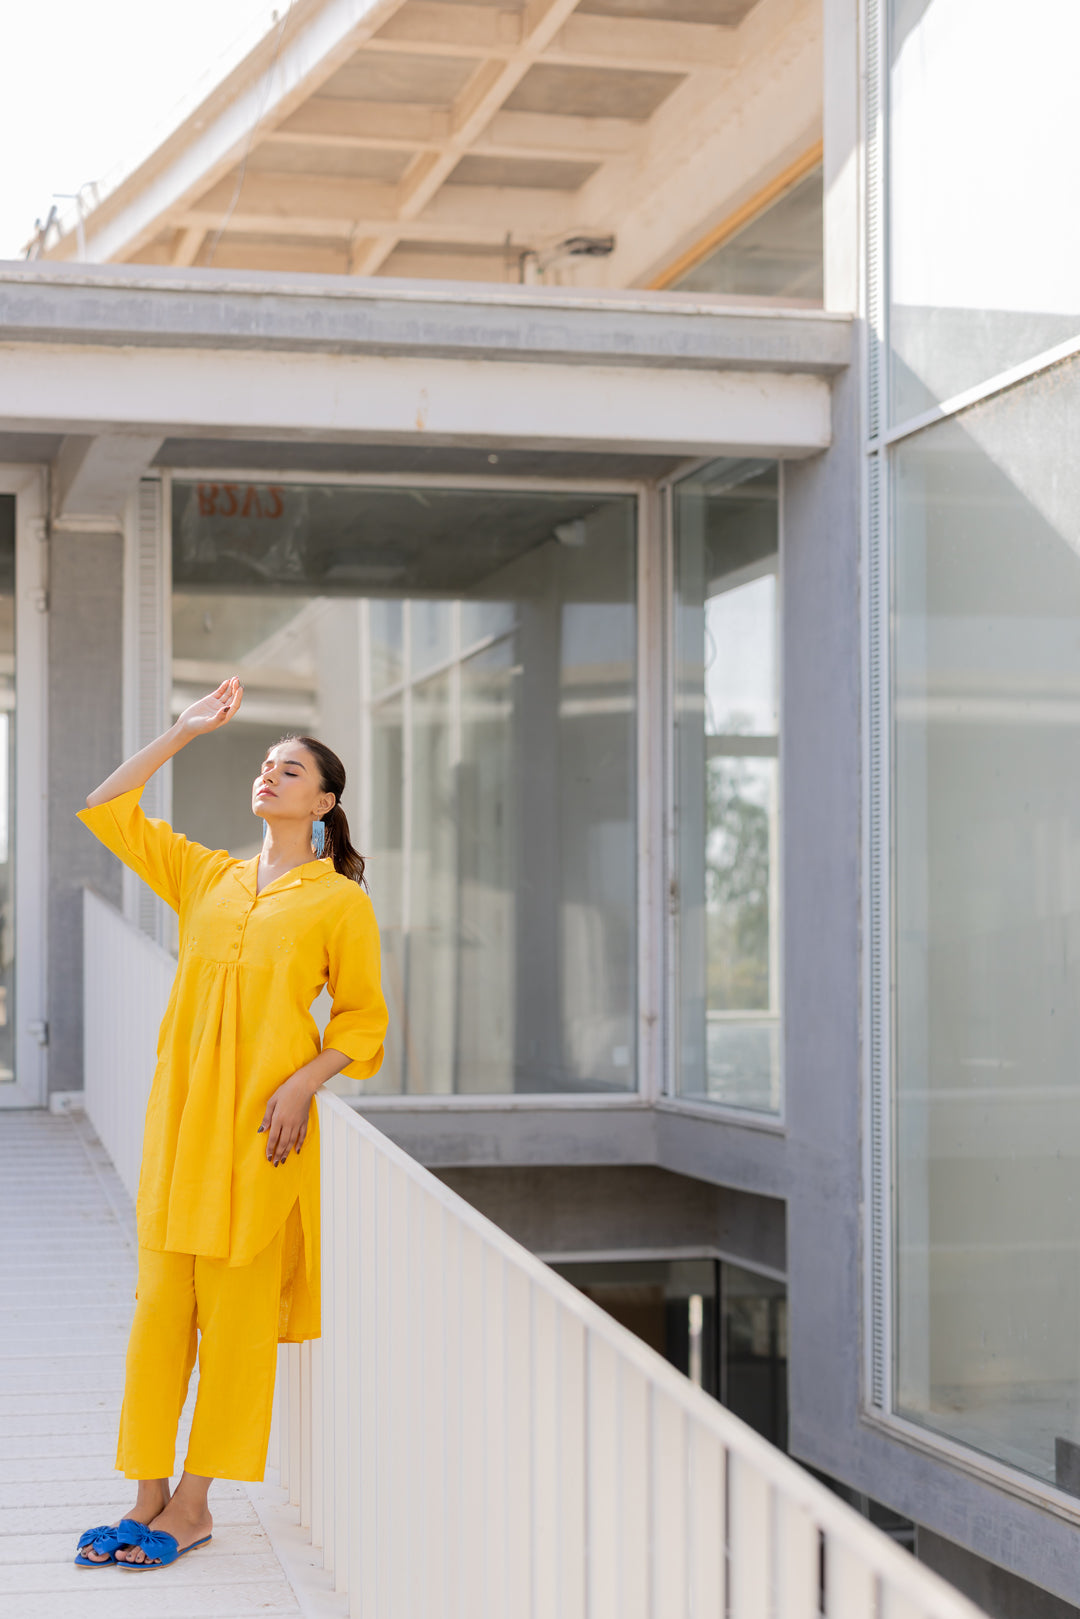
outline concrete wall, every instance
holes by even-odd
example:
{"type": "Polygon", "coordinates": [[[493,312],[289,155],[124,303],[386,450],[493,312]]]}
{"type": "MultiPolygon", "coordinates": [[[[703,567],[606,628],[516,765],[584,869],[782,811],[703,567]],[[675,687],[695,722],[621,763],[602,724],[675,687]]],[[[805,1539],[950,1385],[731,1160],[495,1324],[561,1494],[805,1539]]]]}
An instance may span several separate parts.
{"type": "Polygon", "coordinates": [[[783,1273],[786,1261],[785,1208],[779,1200],[742,1193],[651,1166],[588,1168],[555,1167],[540,1168],[443,1169],[437,1173],[447,1185],[530,1250],[545,1258],[582,1254],[656,1253],[685,1249],[714,1252],[738,1262],[783,1273]]]}
{"type": "Polygon", "coordinates": [[[121,761],[123,540],[118,533],[71,535],[58,533],[50,541],[48,809],[49,891],[49,1091],[82,1089],[82,886],[88,884],[117,906],[121,899],[120,865],[74,817],[89,791],[121,761]]]}
{"type": "Polygon", "coordinates": [[[920,1527],[916,1530],[916,1554],[918,1559],[943,1577],[967,1596],[992,1619],[1080,1619],[1080,1608],[1047,1593],[931,1532],[920,1527]]]}

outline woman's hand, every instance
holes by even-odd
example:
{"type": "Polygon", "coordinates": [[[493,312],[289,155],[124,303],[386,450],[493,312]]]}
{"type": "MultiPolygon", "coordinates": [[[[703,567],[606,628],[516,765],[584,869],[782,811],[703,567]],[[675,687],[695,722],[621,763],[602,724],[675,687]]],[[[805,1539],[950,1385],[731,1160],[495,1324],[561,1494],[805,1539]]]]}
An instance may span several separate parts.
{"type": "Polygon", "coordinates": [[[283,1163],[294,1146],[298,1154],[306,1137],[313,1090],[304,1070],[299,1070],[277,1088],[268,1099],[263,1120],[258,1133],[267,1132],[266,1157],[275,1168],[283,1163]]]}
{"type": "Polygon", "coordinates": [[[187,740],[214,730],[227,723],[235,715],[242,701],[243,688],[237,675],[222,682],[216,690],[187,707],[178,717],[175,727],[187,740]]]}

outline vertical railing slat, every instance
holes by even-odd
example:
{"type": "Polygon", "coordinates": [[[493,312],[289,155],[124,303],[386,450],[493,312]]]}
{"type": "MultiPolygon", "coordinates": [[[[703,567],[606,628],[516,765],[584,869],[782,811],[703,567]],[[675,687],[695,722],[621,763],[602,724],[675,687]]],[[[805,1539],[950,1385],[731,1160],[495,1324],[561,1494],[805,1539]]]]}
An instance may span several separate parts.
{"type": "Polygon", "coordinates": [[[504,1260],[498,1252],[485,1245],[483,1260],[483,1335],[482,1368],[484,1395],[482,1418],[484,1452],[483,1549],[484,1575],[482,1619],[501,1619],[508,1611],[507,1568],[507,1519],[508,1515],[506,1438],[507,1386],[504,1353],[506,1338],[505,1322],[507,1305],[504,1260]]]}
{"type": "Polygon", "coordinates": [[[534,1619],[532,1601],[532,1559],[536,1549],[532,1529],[532,1479],[530,1394],[532,1377],[531,1281],[523,1271],[508,1267],[506,1275],[506,1294],[504,1356],[504,1373],[506,1392],[504,1440],[506,1461],[507,1507],[507,1613],[518,1619],[534,1619]]]}
{"type": "Polygon", "coordinates": [[[443,1209],[430,1197],[424,1204],[421,1255],[425,1302],[423,1377],[415,1396],[422,1411],[425,1452],[425,1472],[422,1487],[421,1535],[425,1560],[423,1599],[424,1619],[446,1619],[445,1540],[445,1438],[446,1366],[444,1348],[444,1290],[443,1209]]]}
{"type": "Polygon", "coordinates": [[[347,1207],[345,1234],[346,1260],[347,1374],[351,1390],[347,1448],[349,1514],[344,1552],[350,1619],[383,1619],[376,1552],[385,1504],[379,1500],[380,1434],[377,1416],[380,1399],[377,1301],[380,1288],[378,1232],[377,1168],[380,1158],[369,1140],[348,1154],[347,1207]]]}
{"type": "Polygon", "coordinates": [[[686,1554],[688,1447],[685,1415],[673,1401],[654,1389],[651,1400],[652,1494],[650,1619],[684,1619],[688,1611],[688,1574],[686,1554]]]}
{"type": "Polygon", "coordinates": [[[774,1558],[770,1519],[770,1489],[768,1480],[759,1468],[733,1450],[728,1455],[728,1494],[730,1619],[772,1619],[772,1582],[774,1558]]]}
{"type": "Polygon", "coordinates": [[[460,1255],[461,1399],[460,1439],[462,1462],[459,1518],[461,1609],[464,1619],[482,1619],[484,1597],[484,1544],[489,1530],[484,1518],[486,1447],[484,1441],[483,1409],[486,1396],[483,1380],[484,1325],[483,1320],[484,1296],[483,1245],[477,1233],[463,1229],[460,1255]]]}
{"type": "Polygon", "coordinates": [[[788,1501],[781,1496],[775,1499],[777,1560],[776,1564],[775,1611],[786,1619],[817,1619],[819,1611],[820,1555],[820,1534],[811,1513],[803,1504],[788,1501]]]}
{"type": "Polygon", "coordinates": [[[559,1413],[557,1304],[539,1289],[532,1290],[532,1335],[531,1441],[532,1467],[533,1619],[558,1619],[561,1593],[559,1545],[559,1413]]]}
{"type": "Polygon", "coordinates": [[[688,1613],[695,1619],[724,1613],[726,1549],[725,1537],[726,1529],[725,1490],[726,1455],[722,1442],[698,1420],[690,1419],[686,1523],[688,1586],[688,1613]]]}
{"type": "Polygon", "coordinates": [[[876,1593],[877,1581],[874,1569],[868,1564],[861,1549],[846,1544],[833,1534],[826,1536],[825,1559],[825,1598],[824,1613],[827,1619],[867,1619],[868,1614],[876,1616],[876,1593]]]}
{"type": "Polygon", "coordinates": [[[558,1317],[558,1520],[560,1575],[559,1595],[560,1619],[585,1619],[587,1550],[586,1475],[586,1334],[583,1324],[565,1309],[560,1309],[558,1317]]]}
{"type": "Polygon", "coordinates": [[[290,1453],[288,1496],[290,1505],[299,1507],[302,1469],[301,1430],[301,1345],[290,1342],[287,1346],[288,1438],[290,1453]]]}
{"type": "Polygon", "coordinates": [[[349,1496],[348,1461],[351,1428],[357,1417],[356,1371],[349,1356],[349,1259],[348,1222],[350,1217],[349,1174],[353,1159],[359,1159],[360,1143],[351,1140],[345,1121],[335,1116],[333,1139],[333,1207],[330,1258],[333,1269],[325,1271],[335,1296],[333,1323],[334,1392],[329,1439],[332,1457],[333,1549],[334,1590],[340,1593],[348,1592],[349,1496]]]}
{"type": "Polygon", "coordinates": [[[649,1383],[640,1368],[628,1361],[617,1362],[617,1404],[619,1440],[619,1525],[622,1580],[620,1619],[648,1619],[652,1545],[650,1531],[650,1493],[651,1449],[649,1383]]]}
{"type": "Polygon", "coordinates": [[[588,1619],[619,1619],[622,1576],[619,1511],[620,1468],[617,1358],[610,1344],[594,1332],[589,1332],[586,1343],[586,1372],[587,1432],[586,1448],[588,1543],[587,1609],[588,1619]]]}
{"type": "Polygon", "coordinates": [[[300,1456],[298,1501],[300,1526],[310,1531],[311,1523],[312,1407],[312,1384],[311,1369],[312,1341],[304,1341],[299,1346],[299,1381],[300,1411],[299,1432],[300,1456]]]}

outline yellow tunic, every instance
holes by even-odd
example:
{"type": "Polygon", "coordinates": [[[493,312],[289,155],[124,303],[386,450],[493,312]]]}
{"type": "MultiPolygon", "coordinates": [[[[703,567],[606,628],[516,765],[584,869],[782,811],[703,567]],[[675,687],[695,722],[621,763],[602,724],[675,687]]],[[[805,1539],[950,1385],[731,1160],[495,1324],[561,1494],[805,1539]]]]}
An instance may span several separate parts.
{"type": "Polygon", "coordinates": [[[271,1092],[320,1051],[319,1032],[309,1009],[325,983],[332,997],[332,1014],[321,1043],[350,1057],[345,1075],[364,1080],[380,1067],[388,1015],[380,984],[379,933],[370,899],[359,885],[336,872],[330,859],[312,860],[256,891],[257,856],[244,861],[193,842],[142,811],[138,787],[78,814],[92,832],[179,914],[179,963],[160,1031],[156,1066],[147,1108],[137,1205],[138,1241],[148,1249],[202,1255],[245,1266],[286,1225],[279,1338],[290,1341],[319,1336],[319,1155],[317,1113],[313,1100],[305,1145],[276,1169],[265,1158],[266,1135],[257,1133],[271,1092]]]}

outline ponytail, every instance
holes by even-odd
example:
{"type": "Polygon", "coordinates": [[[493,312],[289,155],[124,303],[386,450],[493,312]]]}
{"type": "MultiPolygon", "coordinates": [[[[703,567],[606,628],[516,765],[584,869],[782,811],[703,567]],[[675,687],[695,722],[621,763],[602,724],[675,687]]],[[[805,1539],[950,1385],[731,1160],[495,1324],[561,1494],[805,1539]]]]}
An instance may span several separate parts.
{"type": "Polygon", "coordinates": [[[324,854],[331,859],[338,873],[364,886],[365,858],[352,846],[347,816],[341,805],[341,798],[346,782],[346,774],[341,759],[323,743],[311,737],[289,733],[279,739],[280,743],[295,742],[306,748],[315,760],[319,773],[321,791],[335,794],[335,803],[321,819],[325,837],[324,854]]]}
{"type": "Polygon", "coordinates": [[[321,819],[325,834],[325,855],[332,859],[337,872],[362,885],[366,863],[365,858],[351,845],[348,819],[339,802],[334,805],[321,819]]]}

